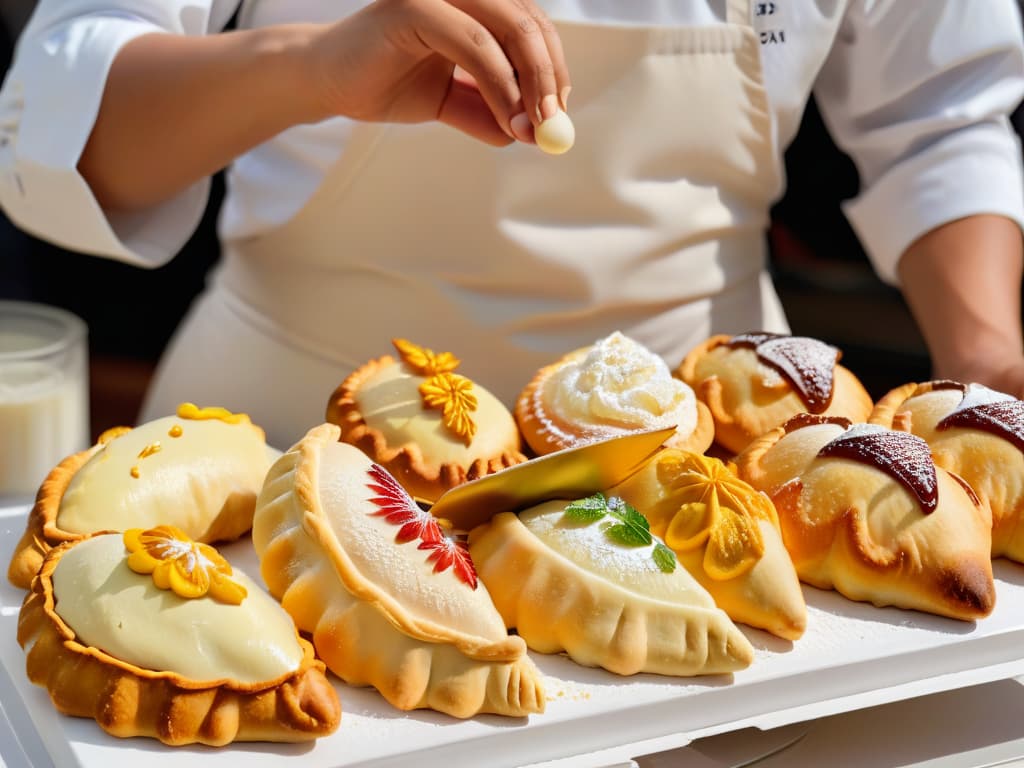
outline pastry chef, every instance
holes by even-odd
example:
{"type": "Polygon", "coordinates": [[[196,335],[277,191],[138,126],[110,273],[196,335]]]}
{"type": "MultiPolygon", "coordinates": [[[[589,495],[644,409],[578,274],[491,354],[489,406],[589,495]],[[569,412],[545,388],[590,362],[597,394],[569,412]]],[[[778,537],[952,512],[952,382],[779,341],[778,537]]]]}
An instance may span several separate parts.
{"type": "Polygon", "coordinates": [[[218,223],[224,254],[163,356],[141,419],[164,415],[183,399],[249,412],[281,448],[323,419],[326,398],[344,376],[401,337],[463,358],[462,371],[510,402],[539,366],[619,329],[662,355],[671,366],[709,334],[788,328],[766,271],[764,234],[769,207],[783,191],[781,160],[812,90],[835,140],[856,161],[863,189],[845,209],[881,277],[901,287],[924,328],[938,376],[975,380],[1024,395],[1020,307],[1024,210],[1020,149],[1006,117],[1024,95],[1021,25],[1015,0],[987,0],[983,11],[967,0],[536,0],[248,0],[40,0],[0,94],[0,203],[16,225],[69,248],[153,268],[173,258],[201,219],[212,171],[228,165],[228,191],[218,223]],[[575,147],[555,157],[533,146],[535,126],[565,106],[575,126],[575,147]],[[237,10],[239,32],[217,34],[237,10]]]}

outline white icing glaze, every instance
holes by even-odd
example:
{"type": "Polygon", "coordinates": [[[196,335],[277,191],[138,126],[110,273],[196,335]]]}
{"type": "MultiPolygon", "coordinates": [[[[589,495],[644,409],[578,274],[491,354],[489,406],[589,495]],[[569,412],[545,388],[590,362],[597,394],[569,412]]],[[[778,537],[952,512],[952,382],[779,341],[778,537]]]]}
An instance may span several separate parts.
{"type": "Polygon", "coordinates": [[[83,645],[98,647],[114,657],[148,670],[174,672],[193,681],[232,680],[248,684],[271,681],[297,670],[304,656],[291,617],[261,587],[235,568],[232,577],[246,588],[248,595],[238,606],[218,602],[209,597],[184,599],[169,591],[156,588],[150,575],[137,574],[126,565],[126,551],[120,534],[108,534],[85,540],[71,548],[61,558],[52,576],[56,611],[83,645]]]}
{"type": "Polygon", "coordinates": [[[692,389],[684,382],[673,377],[667,365],[661,357],[618,331],[590,346],[585,356],[561,366],[552,373],[544,388],[548,406],[553,415],[567,423],[580,425],[602,436],[609,436],[639,429],[653,429],[676,426],[679,434],[686,436],[693,432],[697,421],[696,397],[692,389]]]}
{"type": "Polygon", "coordinates": [[[102,447],[76,472],[62,498],[56,524],[65,531],[80,533],[174,524],[193,537],[201,537],[232,492],[250,493],[254,499],[273,460],[273,452],[267,449],[261,430],[248,423],[229,424],[220,420],[190,420],[171,416],[148,422],[112,440],[102,447]],[[139,453],[158,443],[160,448],[142,458],[139,453]],[[173,426],[181,427],[181,435],[173,438],[169,433],[173,426]],[[138,478],[133,476],[132,467],[138,467],[138,478]]]}
{"type": "Polygon", "coordinates": [[[652,556],[653,548],[662,540],[652,536],[652,544],[644,546],[628,546],[616,543],[606,534],[605,529],[617,521],[610,517],[588,524],[574,522],[566,519],[564,511],[570,502],[558,500],[545,502],[521,513],[519,517],[523,525],[547,546],[586,571],[607,581],[654,599],[683,602],[690,605],[714,608],[715,603],[708,593],[679,563],[671,573],[665,573],[658,568],[652,556]]]}
{"type": "Polygon", "coordinates": [[[359,449],[344,443],[334,443],[323,446],[318,480],[320,500],[338,542],[362,576],[386,594],[397,598],[408,612],[419,619],[450,627],[475,636],[498,640],[507,636],[506,629],[482,581],[473,589],[457,577],[454,566],[435,574],[433,563],[428,562],[429,551],[418,549],[419,539],[399,544],[395,539],[401,526],[373,514],[381,509],[371,499],[377,494],[368,487],[373,478],[367,473],[372,463],[359,449]]]}
{"type": "Polygon", "coordinates": [[[395,448],[411,443],[421,446],[426,459],[437,464],[452,463],[465,467],[478,458],[490,458],[519,449],[518,429],[510,412],[494,395],[474,382],[472,392],[477,397],[477,409],[470,414],[478,429],[469,444],[443,424],[441,409],[426,408],[418,388],[426,379],[398,361],[384,366],[366,381],[354,396],[360,412],[368,426],[382,433],[390,447],[395,448]]]}

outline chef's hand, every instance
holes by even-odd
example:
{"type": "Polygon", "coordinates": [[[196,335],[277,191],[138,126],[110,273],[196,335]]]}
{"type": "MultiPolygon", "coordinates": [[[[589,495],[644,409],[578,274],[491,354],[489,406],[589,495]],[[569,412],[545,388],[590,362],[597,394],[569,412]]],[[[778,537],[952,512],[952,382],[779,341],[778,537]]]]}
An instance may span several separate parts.
{"type": "Polygon", "coordinates": [[[323,28],[311,45],[312,71],[321,89],[326,112],[366,121],[421,122],[437,119],[489,144],[501,146],[516,140],[533,142],[533,128],[565,105],[570,81],[560,41],[553,25],[532,0],[377,0],[356,14],[323,28]]]}

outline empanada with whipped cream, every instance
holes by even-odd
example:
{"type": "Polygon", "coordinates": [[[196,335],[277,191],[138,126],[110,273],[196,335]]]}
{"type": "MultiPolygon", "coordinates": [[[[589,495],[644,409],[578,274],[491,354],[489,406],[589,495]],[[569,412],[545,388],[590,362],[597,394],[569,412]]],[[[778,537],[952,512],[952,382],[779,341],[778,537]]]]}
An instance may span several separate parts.
{"type": "Polygon", "coordinates": [[[752,332],[731,336],[717,334],[690,351],[679,366],[678,375],[694,389],[701,401],[707,404],[713,418],[715,442],[734,454],[742,450],[756,438],[801,413],[844,417],[856,423],[868,419],[873,404],[870,396],[856,376],[839,363],[842,351],[815,338],[760,332],[752,332]]]}
{"type": "Polygon", "coordinates": [[[777,514],[770,499],[737,477],[732,468],[719,459],[674,449],[661,449],[639,470],[607,492],[634,506],[649,521],[651,532],[665,541],[691,575],[700,583],[731,618],[793,641],[802,636],[807,624],[806,605],[795,568],[783,544],[777,514]]]}
{"type": "Polygon", "coordinates": [[[391,473],[408,492],[415,497],[432,503],[450,488],[527,460],[521,449],[521,437],[510,410],[487,389],[456,371],[461,361],[450,352],[436,352],[403,339],[392,340],[399,357],[386,355],[366,363],[346,377],[331,395],[326,408],[326,421],[340,426],[340,440],[355,445],[391,473]]]}
{"type": "Polygon", "coordinates": [[[393,477],[356,447],[338,441],[339,428],[331,423],[315,427],[271,468],[257,504],[252,535],[264,580],[302,631],[310,633],[317,652],[331,671],[350,684],[374,686],[391,705],[403,710],[431,708],[463,719],[481,713],[521,716],[544,711],[545,701],[541,676],[527,654],[523,638],[509,635],[463,544],[447,536],[431,514],[420,509],[393,477]]]}
{"type": "Polygon", "coordinates": [[[218,407],[201,408],[184,402],[173,416],[160,418],[133,428],[121,427],[107,430],[93,447],[67,457],[51,471],[43,483],[9,567],[8,578],[16,586],[27,590],[47,550],[61,542],[76,540],[94,532],[115,531],[166,524],[175,526],[197,541],[210,542],[236,539],[250,529],[255,502],[266,472],[279,452],[266,445],[264,432],[244,414],[235,414],[218,407]]]}
{"type": "Polygon", "coordinates": [[[95,719],[104,730],[117,737],[146,736],[174,746],[198,743],[219,746],[235,741],[308,741],[335,731],[342,716],[337,696],[310,644],[299,636],[292,621],[276,601],[243,574],[233,570],[213,548],[190,541],[181,531],[168,527],[86,536],[49,550],[19,614],[18,641],[27,651],[26,667],[29,680],[46,688],[56,708],[65,714],[95,719]]]}
{"type": "Polygon", "coordinates": [[[936,465],[956,474],[967,482],[992,514],[992,557],[1005,556],[1024,563],[1024,401],[977,384],[963,384],[951,381],[932,381],[919,384],[912,383],[893,389],[877,403],[869,421],[889,428],[904,430],[921,437],[928,444],[936,465]]]}
{"type": "Polygon", "coordinates": [[[728,673],[747,667],[754,657],[750,643],[657,537],[652,537],[641,515],[617,498],[598,494],[578,501],[547,501],[519,513],[502,512],[470,532],[469,547],[482,581],[486,583],[505,622],[536,651],[550,653],[564,652],[580,665],[600,667],[622,675],[644,672],[683,676],[728,673]]]}
{"type": "Polygon", "coordinates": [[[710,413],[688,384],[674,377],[663,359],[639,343],[618,331],[586,347],[579,349],[540,369],[518,396],[515,408],[516,421],[528,444],[536,454],[542,455],[632,432],[675,426],[677,432],[666,441],[666,445],[702,453],[710,446],[715,434],[710,413]]]}
{"type": "Polygon", "coordinates": [[[991,560],[991,517],[964,480],[934,465],[925,441],[913,435],[870,424],[850,424],[846,419],[819,417],[803,414],[758,439],[736,458],[740,477],[772,498],[779,516],[784,541],[801,580],[820,588],[833,588],[851,599],[920,610],[963,620],[976,620],[989,614],[996,603],[991,560]]]}

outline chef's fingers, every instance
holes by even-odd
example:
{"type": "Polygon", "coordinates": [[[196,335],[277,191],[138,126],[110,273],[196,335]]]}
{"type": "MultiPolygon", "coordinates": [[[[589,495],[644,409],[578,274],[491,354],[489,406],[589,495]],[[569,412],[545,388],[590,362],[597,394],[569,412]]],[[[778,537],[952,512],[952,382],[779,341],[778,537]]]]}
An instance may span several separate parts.
{"type": "Polygon", "coordinates": [[[494,115],[484,99],[476,83],[468,74],[457,69],[453,75],[451,85],[438,115],[440,121],[492,146],[505,146],[511,143],[512,139],[498,123],[494,115]]]}
{"type": "MultiPolygon", "coordinates": [[[[445,0],[393,0],[400,4],[422,45],[469,73],[476,84],[479,93],[504,133],[508,136],[514,138],[510,125],[512,116],[523,110],[522,94],[513,64],[491,30],[484,23],[445,0]]],[[[446,102],[451,110],[464,105],[467,94],[457,87],[454,79],[446,102]]]]}
{"type": "Polygon", "coordinates": [[[447,0],[453,5],[481,22],[497,40],[514,68],[522,94],[524,109],[534,126],[552,116],[559,108],[561,96],[571,84],[559,36],[552,22],[532,0],[447,0]]]}

